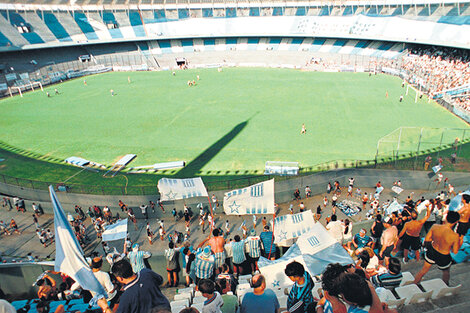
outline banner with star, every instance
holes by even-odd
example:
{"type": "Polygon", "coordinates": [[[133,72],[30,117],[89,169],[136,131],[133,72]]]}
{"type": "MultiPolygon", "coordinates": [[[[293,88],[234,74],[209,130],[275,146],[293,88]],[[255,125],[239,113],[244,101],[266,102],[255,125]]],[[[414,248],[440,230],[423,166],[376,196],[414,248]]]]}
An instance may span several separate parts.
{"type": "Polygon", "coordinates": [[[294,283],[286,276],[284,271],[286,266],[290,263],[294,261],[301,263],[311,276],[320,275],[329,263],[339,263],[343,265],[354,263],[352,259],[348,253],[328,232],[321,223],[315,223],[310,230],[298,238],[297,240],[282,257],[276,260],[271,260],[261,257],[258,262],[259,270],[266,280],[266,287],[273,289],[291,286],[294,283]]]}
{"type": "Polygon", "coordinates": [[[290,239],[297,238],[310,231],[315,223],[312,211],[308,210],[300,213],[280,216],[276,217],[274,221],[274,234],[275,240],[273,241],[277,244],[286,240],[290,239]]]}
{"type": "Polygon", "coordinates": [[[157,185],[159,192],[161,196],[161,201],[170,201],[174,200],[187,199],[195,197],[208,197],[208,193],[202,180],[199,176],[195,178],[177,179],[163,178],[159,180],[157,185]]]}
{"type": "Polygon", "coordinates": [[[274,214],[274,178],[248,187],[235,190],[225,193],[223,204],[224,210],[227,215],[274,214]]]}

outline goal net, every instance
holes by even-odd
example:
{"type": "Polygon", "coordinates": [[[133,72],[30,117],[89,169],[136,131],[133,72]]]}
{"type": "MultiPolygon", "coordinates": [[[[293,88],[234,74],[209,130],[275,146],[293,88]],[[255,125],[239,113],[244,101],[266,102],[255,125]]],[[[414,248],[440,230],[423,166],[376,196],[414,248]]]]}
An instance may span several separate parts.
{"type": "Polygon", "coordinates": [[[470,141],[470,132],[468,129],[448,128],[409,127],[400,127],[387,135],[379,139],[377,143],[376,161],[380,163],[384,161],[391,160],[389,158],[398,159],[431,153],[450,148],[456,145],[460,145],[470,141]]]}

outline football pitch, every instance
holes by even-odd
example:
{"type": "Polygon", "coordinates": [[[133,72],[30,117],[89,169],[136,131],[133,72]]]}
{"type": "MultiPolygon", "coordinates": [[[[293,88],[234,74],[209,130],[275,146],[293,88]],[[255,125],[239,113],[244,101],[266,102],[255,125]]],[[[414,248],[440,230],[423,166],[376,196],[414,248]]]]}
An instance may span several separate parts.
{"type": "MultiPolygon", "coordinates": [[[[266,161],[298,162],[302,168],[333,160],[371,160],[375,158],[378,140],[402,126],[413,127],[468,128],[467,124],[434,102],[428,103],[426,96],[415,103],[415,91],[410,88],[408,96],[399,78],[380,74],[370,76],[366,73],[327,73],[282,69],[252,68],[224,68],[222,72],[212,69],[177,71],[175,76],[171,71],[153,72],[115,72],[79,78],[33,92],[0,101],[0,141],[16,148],[60,159],[76,156],[110,166],[125,154],[136,154],[137,158],[129,166],[141,166],[170,161],[186,161],[187,167],[174,172],[179,177],[220,174],[234,175],[261,174],[266,161]],[[306,134],[300,134],[303,123],[307,128],[306,134]],[[188,86],[188,80],[197,82],[195,86],[188,86]],[[403,102],[398,101],[403,93],[403,102]]],[[[410,147],[415,147],[417,138],[409,138],[410,147]]]]}

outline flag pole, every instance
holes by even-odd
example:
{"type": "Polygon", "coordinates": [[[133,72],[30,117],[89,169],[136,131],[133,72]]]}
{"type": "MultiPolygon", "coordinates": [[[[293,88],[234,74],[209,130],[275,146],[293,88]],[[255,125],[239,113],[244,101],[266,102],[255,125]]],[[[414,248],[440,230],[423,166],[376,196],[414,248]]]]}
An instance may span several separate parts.
{"type": "Polygon", "coordinates": [[[215,227],[215,222],[213,214],[213,210],[211,204],[211,200],[208,192],[208,196],[207,196],[209,204],[210,212],[210,214],[212,218],[212,222],[210,226],[210,231],[209,238],[211,237],[213,229],[213,224],[215,227]]]}
{"type": "Polygon", "coordinates": [[[274,212],[273,217],[273,226],[272,233],[271,244],[268,257],[268,260],[270,260],[271,253],[273,244],[274,244],[274,234],[275,222],[276,212],[274,212]]]}

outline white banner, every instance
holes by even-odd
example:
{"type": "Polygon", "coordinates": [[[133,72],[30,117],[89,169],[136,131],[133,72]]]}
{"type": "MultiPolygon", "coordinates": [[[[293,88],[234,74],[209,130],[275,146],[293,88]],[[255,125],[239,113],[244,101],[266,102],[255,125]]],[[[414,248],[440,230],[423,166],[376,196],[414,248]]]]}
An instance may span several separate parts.
{"type": "Polygon", "coordinates": [[[304,212],[291,215],[287,215],[276,217],[274,222],[275,224],[273,228],[274,229],[275,243],[281,242],[288,239],[297,238],[306,233],[310,231],[313,227],[315,223],[312,212],[309,210],[304,212]]]}
{"type": "Polygon", "coordinates": [[[127,231],[128,219],[126,218],[106,227],[104,232],[102,234],[102,240],[105,241],[112,241],[121,239],[125,239],[127,235],[127,231]]]}
{"type": "Polygon", "coordinates": [[[400,187],[398,186],[394,186],[390,189],[393,191],[398,194],[399,194],[404,190],[400,187]]]}
{"type": "Polygon", "coordinates": [[[324,226],[319,223],[314,223],[311,227],[310,231],[304,235],[299,237],[297,241],[297,244],[301,250],[302,254],[314,254],[324,249],[337,242],[332,235],[328,233],[324,226]]]}
{"type": "Polygon", "coordinates": [[[161,201],[169,201],[173,200],[186,199],[196,197],[208,197],[207,191],[201,178],[197,177],[198,178],[178,179],[163,178],[158,181],[158,189],[161,196],[161,201]]]}
{"type": "Polygon", "coordinates": [[[293,246],[279,259],[272,261],[262,257],[258,262],[260,272],[266,277],[266,286],[273,289],[287,287],[294,283],[285,275],[284,270],[287,265],[294,261],[301,263],[310,274],[312,276],[321,274],[329,263],[349,264],[353,262],[347,251],[334,239],[320,223],[315,223],[310,231],[301,236],[293,246]]]}
{"type": "Polygon", "coordinates": [[[273,179],[244,188],[231,191],[225,194],[223,204],[225,213],[228,215],[264,214],[274,214],[274,179],[273,179]]]}
{"type": "Polygon", "coordinates": [[[432,169],[434,172],[435,173],[439,172],[442,168],[442,166],[441,165],[437,165],[433,167],[432,168],[432,169]]]}

